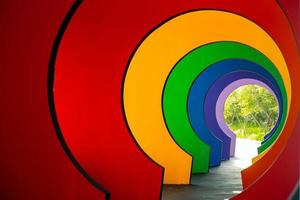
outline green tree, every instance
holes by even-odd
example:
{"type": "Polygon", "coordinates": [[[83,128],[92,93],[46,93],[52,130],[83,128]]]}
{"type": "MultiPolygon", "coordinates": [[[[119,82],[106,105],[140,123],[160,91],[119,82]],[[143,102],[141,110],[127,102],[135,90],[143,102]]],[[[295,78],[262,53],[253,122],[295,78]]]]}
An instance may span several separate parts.
{"type": "Polygon", "coordinates": [[[278,105],[276,100],[274,96],[266,89],[262,87],[255,85],[247,85],[238,88],[231,93],[228,97],[225,103],[224,110],[224,117],[227,124],[230,129],[238,135],[236,137],[253,139],[257,140],[262,141],[265,135],[272,130],[276,123],[278,116],[278,105]]]}

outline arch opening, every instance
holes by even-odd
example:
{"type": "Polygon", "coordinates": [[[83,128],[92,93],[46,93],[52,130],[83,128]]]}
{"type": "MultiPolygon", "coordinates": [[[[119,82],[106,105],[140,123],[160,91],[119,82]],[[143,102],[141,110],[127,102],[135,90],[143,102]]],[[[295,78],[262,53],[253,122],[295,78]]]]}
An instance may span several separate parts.
{"type": "Polygon", "coordinates": [[[229,129],[237,135],[237,138],[245,138],[258,141],[263,141],[266,135],[272,131],[278,121],[279,111],[278,101],[274,94],[271,90],[259,85],[253,84],[245,85],[239,87],[230,93],[227,98],[224,105],[224,109],[223,113],[225,121],[229,129]]]}

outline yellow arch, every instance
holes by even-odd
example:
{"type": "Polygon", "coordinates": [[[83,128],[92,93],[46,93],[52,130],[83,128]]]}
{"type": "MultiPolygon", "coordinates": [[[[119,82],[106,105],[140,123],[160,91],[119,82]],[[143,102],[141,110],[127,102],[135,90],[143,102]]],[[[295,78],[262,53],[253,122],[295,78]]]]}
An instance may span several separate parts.
{"type": "Polygon", "coordinates": [[[272,145],[270,146],[264,151],[257,156],[253,158],[252,158],[251,162],[252,160],[252,164],[253,164],[262,158],[272,147],[272,145]]]}
{"type": "Polygon", "coordinates": [[[161,105],[162,91],[167,77],[176,62],[194,48],[213,42],[220,41],[236,41],[250,46],[260,51],[270,59],[277,67],[284,81],[287,92],[289,109],[291,94],[291,87],[288,69],[284,59],[278,47],[269,35],[257,25],[251,21],[238,15],[222,11],[210,10],[204,10],[202,11],[195,11],[181,15],[171,20],[164,24],[149,35],[140,46],[135,53],[129,65],[124,84],[124,104],[126,116],[129,126],[136,140],[144,151],[155,161],[165,168],[164,183],[169,184],[184,184],[189,183],[191,166],[191,157],[180,148],[174,141],[168,132],[163,117],[161,105]]]}

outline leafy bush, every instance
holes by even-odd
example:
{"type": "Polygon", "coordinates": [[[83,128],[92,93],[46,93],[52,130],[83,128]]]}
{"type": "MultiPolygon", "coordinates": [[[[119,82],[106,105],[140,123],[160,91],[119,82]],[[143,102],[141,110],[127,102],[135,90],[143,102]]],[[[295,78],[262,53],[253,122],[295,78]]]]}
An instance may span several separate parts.
{"type": "Polygon", "coordinates": [[[266,89],[262,87],[255,85],[247,85],[238,88],[231,93],[228,97],[225,103],[224,110],[224,117],[227,124],[230,129],[237,134],[237,137],[242,138],[247,138],[262,141],[265,135],[272,130],[276,123],[278,116],[278,105],[276,100],[274,96],[266,89]]]}

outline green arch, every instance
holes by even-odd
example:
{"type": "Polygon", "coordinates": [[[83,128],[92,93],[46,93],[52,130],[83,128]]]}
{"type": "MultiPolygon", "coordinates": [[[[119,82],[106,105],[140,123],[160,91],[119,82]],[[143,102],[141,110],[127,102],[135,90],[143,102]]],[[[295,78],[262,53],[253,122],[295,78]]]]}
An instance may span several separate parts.
{"type": "Polygon", "coordinates": [[[187,112],[186,103],[188,96],[189,90],[197,76],[205,69],[215,63],[227,59],[245,59],[259,64],[271,74],[277,82],[281,90],[283,102],[283,112],[281,120],[277,129],[269,140],[258,148],[258,152],[260,153],[269,147],[276,139],[282,130],[286,119],[287,111],[287,96],[283,81],[277,69],[271,61],[259,51],[249,46],[235,42],[226,41],[220,42],[212,43],[196,48],[183,57],[173,68],[168,77],[164,88],[162,100],[163,111],[166,123],[170,133],[176,142],[185,150],[193,156],[193,161],[192,172],[206,172],[209,159],[209,146],[202,141],[201,140],[194,131],[190,124],[187,112]]]}

